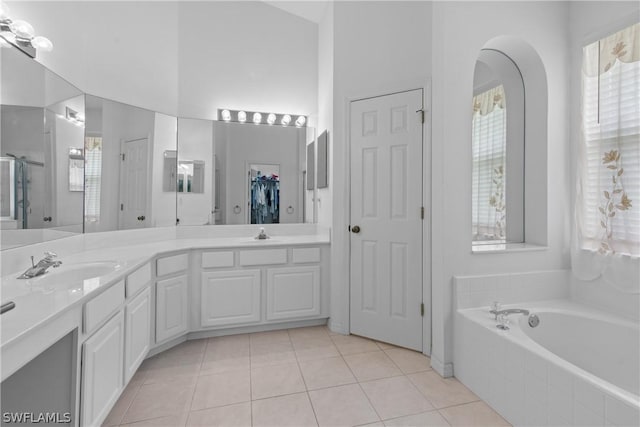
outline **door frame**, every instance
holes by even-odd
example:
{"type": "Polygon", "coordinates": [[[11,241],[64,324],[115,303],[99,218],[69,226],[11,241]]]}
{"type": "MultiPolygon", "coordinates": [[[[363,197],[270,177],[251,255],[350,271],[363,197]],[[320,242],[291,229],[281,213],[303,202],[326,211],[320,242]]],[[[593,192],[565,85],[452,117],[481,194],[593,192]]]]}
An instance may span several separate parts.
{"type": "MultiPolygon", "coordinates": [[[[431,134],[431,88],[430,79],[426,82],[415,85],[408,85],[404,88],[395,88],[387,91],[382,90],[376,94],[371,94],[345,97],[344,109],[345,115],[344,129],[345,145],[345,177],[349,184],[345,186],[345,198],[347,209],[345,210],[344,225],[349,227],[351,215],[351,104],[358,101],[416,90],[422,90],[422,102],[425,118],[422,128],[422,205],[425,209],[425,216],[423,221],[422,244],[422,290],[425,313],[422,322],[422,353],[430,356],[432,347],[432,269],[431,242],[432,238],[431,193],[431,188],[433,180],[431,164],[432,153],[431,134]]],[[[351,240],[349,234],[344,246],[347,261],[344,279],[346,284],[346,318],[343,327],[345,333],[350,334],[351,315],[351,240]]],[[[349,233],[345,228],[344,232],[349,233]]]]}

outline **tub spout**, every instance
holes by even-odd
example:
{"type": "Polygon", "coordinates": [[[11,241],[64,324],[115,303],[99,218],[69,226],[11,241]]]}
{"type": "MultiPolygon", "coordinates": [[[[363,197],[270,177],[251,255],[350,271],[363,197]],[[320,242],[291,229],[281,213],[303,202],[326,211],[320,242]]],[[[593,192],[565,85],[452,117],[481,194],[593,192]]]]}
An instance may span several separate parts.
{"type": "Polygon", "coordinates": [[[490,313],[495,315],[496,317],[501,315],[518,314],[522,314],[526,316],[530,315],[529,314],[529,310],[523,309],[514,308],[514,309],[495,310],[491,310],[490,313]]]}

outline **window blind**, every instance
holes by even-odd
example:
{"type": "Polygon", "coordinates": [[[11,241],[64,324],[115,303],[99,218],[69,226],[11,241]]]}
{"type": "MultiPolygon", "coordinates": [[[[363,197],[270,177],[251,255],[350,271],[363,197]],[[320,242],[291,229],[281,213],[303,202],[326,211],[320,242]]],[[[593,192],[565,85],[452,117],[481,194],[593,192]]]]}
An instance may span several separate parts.
{"type": "MultiPolygon", "coordinates": [[[[579,161],[581,165],[582,206],[577,207],[582,210],[582,248],[639,256],[640,252],[640,62],[624,62],[616,59],[605,71],[592,75],[583,74],[582,85],[582,119],[583,147],[579,161]]],[[[600,54],[600,46],[591,45],[584,48],[583,63],[594,62],[593,54],[600,54]]]]}
{"type": "MultiPolygon", "coordinates": [[[[491,111],[483,115],[479,108],[474,112],[472,122],[472,159],[473,163],[472,174],[472,241],[504,242],[506,222],[504,208],[505,204],[506,166],[506,110],[498,104],[491,111]]],[[[474,97],[474,105],[480,105],[479,99],[496,92],[496,87],[474,97]]]]}
{"type": "Polygon", "coordinates": [[[102,137],[85,137],[85,217],[87,221],[96,222],[100,220],[101,171],[102,163],[102,137]]]}

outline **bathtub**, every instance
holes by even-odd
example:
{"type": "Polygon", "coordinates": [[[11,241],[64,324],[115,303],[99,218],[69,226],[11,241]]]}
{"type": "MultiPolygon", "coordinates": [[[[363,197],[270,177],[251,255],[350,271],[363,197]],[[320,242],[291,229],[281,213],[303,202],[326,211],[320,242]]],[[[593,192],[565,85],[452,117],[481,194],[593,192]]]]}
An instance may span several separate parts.
{"type": "Polygon", "coordinates": [[[529,327],[526,315],[510,314],[510,330],[502,331],[495,327],[496,321],[486,308],[461,309],[456,312],[454,323],[454,375],[464,383],[514,425],[547,426],[640,426],[640,328],[638,324],[567,300],[557,300],[504,306],[525,308],[538,315],[540,322],[536,328],[529,327]]]}

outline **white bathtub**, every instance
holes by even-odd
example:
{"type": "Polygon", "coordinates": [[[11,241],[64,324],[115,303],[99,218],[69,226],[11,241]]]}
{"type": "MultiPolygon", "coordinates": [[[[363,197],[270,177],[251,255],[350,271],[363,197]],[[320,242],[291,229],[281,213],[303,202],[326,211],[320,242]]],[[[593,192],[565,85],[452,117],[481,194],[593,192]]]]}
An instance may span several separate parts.
{"type": "Polygon", "coordinates": [[[514,425],[640,426],[640,328],[638,324],[567,300],[518,304],[517,308],[526,308],[540,317],[540,323],[535,329],[528,326],[527,317],[517,314],[511,316],[510,331],[501,331],[495,327],[496,323],[487,308],[458,310],[455,321],[454,374],[514,425]]]}

